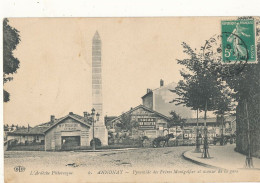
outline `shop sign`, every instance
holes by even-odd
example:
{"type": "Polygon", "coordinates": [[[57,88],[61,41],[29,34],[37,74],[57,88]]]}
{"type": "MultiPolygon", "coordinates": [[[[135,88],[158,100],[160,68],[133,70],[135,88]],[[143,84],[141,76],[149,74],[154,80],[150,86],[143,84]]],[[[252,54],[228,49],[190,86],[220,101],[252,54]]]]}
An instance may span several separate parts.
{"type": "Polygon", "coordinates": [[[81,125],[77,123],[73,123],[67,122],[68,123],[63,123],[58,125],[58,128],[62,131],[74,131],[79,130],[80,126],[81,125]]]}
{"type": "Polygon", "coordinates": [[[139,130],[152,130],[156,128],[156,118],[138,118],[139,130]]]}

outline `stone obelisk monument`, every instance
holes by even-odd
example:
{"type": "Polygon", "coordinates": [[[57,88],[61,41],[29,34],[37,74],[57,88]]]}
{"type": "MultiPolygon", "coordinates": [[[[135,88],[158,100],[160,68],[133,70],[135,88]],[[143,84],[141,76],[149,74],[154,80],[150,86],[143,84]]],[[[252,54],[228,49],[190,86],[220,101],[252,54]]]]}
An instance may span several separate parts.
{"type": "Polygon", "coordinates": [[[95,123],[95,137],[100,139],[103,146],[108,144],[108,133],[106,128],[104,124],[103,107],[102,86],[102,49],[102,43],[98,32],[96,31],[92,41],[92,107],[97,111],[95,112],[100,114],[99,120],[95,123]]]}

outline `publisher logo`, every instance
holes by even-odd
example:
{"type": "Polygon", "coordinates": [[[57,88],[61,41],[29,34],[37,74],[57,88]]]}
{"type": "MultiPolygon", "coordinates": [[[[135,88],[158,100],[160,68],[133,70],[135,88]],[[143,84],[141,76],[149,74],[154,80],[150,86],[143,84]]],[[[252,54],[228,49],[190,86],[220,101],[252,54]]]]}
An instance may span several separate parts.
{"type": "Polygon", "coordinates": [[[14,166],[14,171],[17,172],[24,172],[25,171],[25,167],[21,166],[16,166],[15,168],[14,166]]]}

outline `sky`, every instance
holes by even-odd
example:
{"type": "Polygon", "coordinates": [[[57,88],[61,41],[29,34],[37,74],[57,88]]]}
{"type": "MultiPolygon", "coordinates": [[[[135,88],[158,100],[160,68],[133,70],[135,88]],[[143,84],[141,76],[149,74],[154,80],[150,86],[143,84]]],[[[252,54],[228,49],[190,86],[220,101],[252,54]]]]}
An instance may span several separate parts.
{"type": "Polygon", "coordinates": [[[92,102],[91,95],[91,76],[92,38],[97,30],[102,40],[103,88],[103,114],[109,116],[118,115],[142,103],[141,97],[145,94],[147,88],[155,89],[159,87],[160,78],[164,80],[165,85],[174,82],[178,82],[181,78],[179,71],[182,67],[177,64],[177,59],[188,57],[183,53],[182,42],[186,42],[193,48],[200,49],[207,39],[220,32],[220,18],[194,17],[176,18],[9,18],[10,25],[20,31],[21,41],[14,53],[20,61],[20,67],[14,75],[13,81],[7,83],[3,86],[10,94],[10,101],[4,104],[4,123],[24,125],[30,124],[32,126],[49,121],[51,115],[55,115],[57,119],[64,116],[71,112],[82,115],[84,110],[90,112],[92,102]]]}

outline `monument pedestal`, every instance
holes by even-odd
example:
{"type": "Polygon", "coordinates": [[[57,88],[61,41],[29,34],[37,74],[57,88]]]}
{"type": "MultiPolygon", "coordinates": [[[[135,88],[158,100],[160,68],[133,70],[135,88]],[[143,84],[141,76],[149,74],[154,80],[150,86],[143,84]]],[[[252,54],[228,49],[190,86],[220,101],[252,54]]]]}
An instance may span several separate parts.
{"type": "Polygon", "coordinates": [[[107,145],[108,145],[108,132],[105,125],[97,125],[93,128],[95,128],[95,133],[94,131],[95,138],[96,138],[100,139],[102,146],[107,145]]]}

